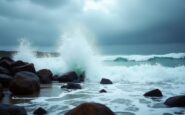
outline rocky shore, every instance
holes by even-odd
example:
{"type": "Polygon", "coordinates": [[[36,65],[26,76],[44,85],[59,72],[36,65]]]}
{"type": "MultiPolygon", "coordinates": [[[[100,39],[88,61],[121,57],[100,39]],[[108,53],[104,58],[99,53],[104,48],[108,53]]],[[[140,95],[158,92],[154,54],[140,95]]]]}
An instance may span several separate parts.
{"type": "MultiPolygon", "coordinates": [[[[31,95],[37,97],[42,87],[40,86],[43,84],[51,84],[55,82],[61,83],[61,88],[63,88],[73,90],[79,90],[84,88],[81,85],[81,83],[85,82],[85,72],[84,72],[79,75],[78,75],[73,71],[64,74],[60,76],[58,75],[54,75],[51,70],[43,68],[43,69],[36,71],[34,64],[28,62],[24,62],[21,60],[16,61],[12,59],[9,57],[3,57],[1,58],[0,59],[0,101],[1,99],[0,106],[0,115],[24,115],[28,114],[24,107],[15,105],[11,103],[11,99],[14,97],[18,96],[22,96],[26,97],[31,95]]],[[[65,115],[114,115],[115,113],[109,108],[105,105],[98,103],[93,102],[89,103],[84,102],[71,110],[70,110],[65,113],[65,115]]],[[[168,98],[164,103],[167,107],[185,107],[185,95],[179,95],[181,96],[176,96],[168,98]]],[[[162,92],[158,89],[154,89],[154,90],[144,93],[143,97],[150,98],[162,98],[163,96],[162,92]]],[[[37,107],[33,113],[33,114],[37,114],[41,115],[49,113],[48,112],[48,111],[41,107],[38,108],[37,107]]],[[[110,85],[114,83],[111,80],[106,78],[102,78],[100,82],[101,85],[110,85]]],[[[97,92],[101,93],[105,93],[110,92],[104,89],[103,89],[101,91],[97,90],[97,92]]]]}

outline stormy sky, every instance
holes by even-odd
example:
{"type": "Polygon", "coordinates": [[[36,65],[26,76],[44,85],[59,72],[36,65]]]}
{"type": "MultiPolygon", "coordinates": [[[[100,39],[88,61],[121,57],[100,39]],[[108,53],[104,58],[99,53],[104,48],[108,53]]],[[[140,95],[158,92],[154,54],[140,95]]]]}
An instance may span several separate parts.
{"type": "Polygon", "coordinates": [[[17,45],[20,38],[26,38],[30,41],[35,45],[41,47],[51,47],[55,45],[57,40],[60,38],[62,32],[70,25],[77,24],[82,25],[90,31],[96,36],[96,41],[100,46],[105,47],[109,49],[114,46],[125,46],[129,45],[134,46],[142,45],[151,46],[154,44],[158,44],[166,46],[166,44],[173,44],[172,46],[167,47],[167,49],[175,47],[179,47],[180,51],[185,51],[185,47],[174,44],[185,44],[185,0],[0,0],[0,48],[4,47],[9,48],[13,47],[17,45]]]}

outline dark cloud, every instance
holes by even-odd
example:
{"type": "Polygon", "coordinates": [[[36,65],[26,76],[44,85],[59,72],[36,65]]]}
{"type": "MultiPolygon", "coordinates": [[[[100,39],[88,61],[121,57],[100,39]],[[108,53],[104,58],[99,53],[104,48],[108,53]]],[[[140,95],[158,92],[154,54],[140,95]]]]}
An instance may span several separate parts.
{"type": "MultiPolygon", "coordinates": [[[[0,46],[16,46],[19,39],[24,37],[28,39],[36,45],[41,46],[47,46],[49,47],[54,45],[60,36],[62,30],[65,30],[66,26],[71,22],[74,24],[79,23],[85,26],[97,36],[97,40],[100,45],[113,45],[136,44],[156,44],[181,43],[185,43],[185,14],[185,0],[156,0],[152,1],[146,0],[136,0],[138,1],[130,0],[113,0],[116,4],[112,7],[104,8],[97,10],[96,8],[85,12],[84,10],[85,0],[0,0],[0,46]],[[108,9],[111,12],[104,12],[108,9]]],[[[97,2],[101,2],[101,0],[94,0],[97,2]]]]}

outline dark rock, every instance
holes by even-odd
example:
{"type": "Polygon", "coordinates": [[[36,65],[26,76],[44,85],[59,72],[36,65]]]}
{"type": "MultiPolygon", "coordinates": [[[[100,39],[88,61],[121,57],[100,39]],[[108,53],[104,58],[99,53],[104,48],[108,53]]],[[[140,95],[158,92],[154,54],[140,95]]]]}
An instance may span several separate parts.
{"type": "Polygon", "coordinates": [[[85,72],[84,72],[80,75],[79,80],[79,82],[84,82],[85,80],[85,72]]]}
{"type": "Polygon", "coordinates": [[[8,74],[9,76],[10,72],[9,70],[5,68],[0,66],[0,74],[8,74]]]}
{"type": "Polygon", "coordinates": [[[0,82],[3,86],[4,87],[9,87],[10,82],[14,79],[10,76],[5,74],[0,74],[0,82]]]}
{"type": "Polygon", "coordinates": [[[27,115],[26,111],[23,107],[12,105],[4,104],[0,104],[0,115],[27,115]]]}
{"type": "Polygon", "coordinates": [[[39,107],[39,108],[35,110],[33,114],[38,115],[43,115],[47,113],[47,111],[41,107],[39,107]]]}
{"type": "Polygon", "coordinates": [[[64,114],[67,115],[115,115],[109,108],[102,104],[96,103],[84,103],[71,110],[64,114]]]}
{"type": "Polygon", "coordinates": [[[104,89],[103,89],[99,91],[100,93],[104,93],[108,92],[104,89]]]}
{"type": "Polygon", "coordinates": [[[67,73],[59,77],[58,76],[58,81],[63,83],[72,82],[76,82],[78,79],[78,77],[76,73],[74,72],[71,72],[67,73]]]}
{"type": "Polygon", "coordinates": [[[155,89],[150,91],[145,93],[144,96],[153,97],[162,97],[163,96],[161,91],[159,89],[155,89]]]}
{"type": "Polygon", "coordinates": [[[81,85],[77,83],[66,83],[68,84],[61,87],[61,88],[74,89],[82,89],[81,85]]]}
{"type": "Polygon", "coordinates": [[[16,95],[26,95],[38,93],[38,92],[40,89],[40,82],[38,76],[36,74],[29,72],[24,71],[22,72],[15,73],[17,74],[14,77],[14,78],[10,84],[10,87],[9,88],[12,93],[16,95]]]}
{"type": "Polygon", "coordinates": [[[111,80],[104,78],[103,77],[100,83],[101,84],[113,84],[111,80]]]}
{"type": "Polygon", "coordinates": [[[171,97],[166,100],[164,104],[170,107],[185,107],[185,95],[179,95],[181,96],[177,96],[171,97]]]}
{"type": "Polygon", "coordinates": [[[3,92],[3,87],[1,83],[0,84],[0,101],[2,99],[4,95],[3,92]]]}
{"type": "Polygon", "coordinates": [[[23,66],[27,64],[29,64],[20,60],[17,61],[12,63],[11,67],[14,68],[14,67],[23,66]]]}
{"type": "Polygon", "coordinates": [[[51,71],[47,69],[41,69],[43,70],[39,70],[37,73],[37,75],[38,75],[40,79],[40,83],[44,84],[48,84],[52,82],[52,77],[53,75],[51,71]]]}
{"type": "Polygon", "coordinates": [[[59,76],[58,75],[54,75],[53,77],[52,75],[52,80],[54,81],[58,81],[59,76]]]}
{"type": "Polygon", "coordinates": [[[12,69],[13,73],[21,72],[22,71],[26,71],[34,73],[36,73],[35,68],[33,64],[28,64],[21,66],[17,66],[12,69]]]}
{"type": "Polygon", "coordinates": [[[9,57],[2,57],[0,60],[0,61],[5,60],[9,61],[10,62],[14,62],[14,60],[13,60],[9,57]]]}
{"type": "Polygon", "coordinates": [[[11,62],[7,60],[4,59],[0,61],[0,66],[5,68],[9,70],[11,67],[12,62],[11,62]]]}

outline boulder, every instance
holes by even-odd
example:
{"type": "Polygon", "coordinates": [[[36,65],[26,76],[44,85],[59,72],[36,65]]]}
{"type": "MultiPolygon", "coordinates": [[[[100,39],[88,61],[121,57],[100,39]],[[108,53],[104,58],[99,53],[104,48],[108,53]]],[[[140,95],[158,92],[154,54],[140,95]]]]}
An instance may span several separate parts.
{"type": "Polygon", "coordinates": [[[14,60],[13,60],[9,57],[2,57],[0,60],[0,61],[5,60],[9,61],[10,62],[14,62],[14,60]]]}
{"type": "Polygon", "coordinates": [[[171,97],[166,100],[164,104],[170,107],[185,107],[185,95],[179,95],[181,96],[177,96],[171,97]]]}
{"type": "Polygon", "coordinates": [[[33,113],[33,114],[38,115],[42,115],[47,114],[47,111],[41,107],[37,108],[33,113]]]}
{"type": "Polygon", "coordinates": [[[64,114],[67,115],[115,115],[109,108],[102,104],[96,103],[84,103],[80,105],[71,110],[64,114]]]}
{"type": "Polygon", "coordinates": [[[153,97],[162,97],[163,96],[161,91],[159,89],[155,89],[150,91],[145,93],[144,96],[153,97]]]}
{"type": "Polygon", "coordinates": [[[29,64],[20,60],[17,61],[12,63],[11,67],[14,68],[14,67],[23,66],[27,64],[29,64]]]}
{"type": "Polygon", "coordinates": [[[100,93],[104,93],[108,92],[104,89],[103,89],[98,92],[100,93]]]}
{"type": "Polygon", "coordinates": [[[3,87],[1,83],[0,84],[0,101],[2,99],[4,95],[3,92],[3,87]]]}
{"type": "Polygon", "coordinates": [[[9,70],[5,68],[0,66],[0,74],[8,74],[9,76],[10,72],[9,70]]]}
{"type": "Polygon", "coordinates": [[[9,88],[12,93],[16,95],[26,95],[35,94],[39,92],[40,88],[40,83],[39,78],[36,74],[29,72],[24,71],[22,72],[15,73],[17,74],[14,77],[14,78],[10,84],[10,87],[9,88]]]}
{"type": "Polygon", "coordinates": [[[14,79],[10,76],[5,74],[0,74],[0,82],[3,86],[4,87],[9,87],[10,82],[14,79]]]}
{"type": "Polygon", "coordinates": [[[78,81],[78,77],[76,73],[74,72],[71,72],[67,73],[59,77],[58,76],[58,81],[63,83],[72,82],[77,82],[78,81]]]}
{"type": "Polygon", "coordinates": [[[113,84],[111,80],[105,78],[102,78],[101,82],[100,80],[100,84],[113,84]]]}
{"type": "Polygon", "coordinates": [[[82,89],[81,85],[77,83],[66,83],[68,84],[61,87],[61,88],[74,89],[82,89]]]}
{"type": "Polygon", "coordinates": [[[28,64],[21,66],[17,66],[13,68],[12,67],[12,72],[15,73],[23,71],[28,71],[29,72],[36,73],[35,68],[33,64],[28,64]]]}
{"type": "Polygon", "coordinates": [[[0,104],[0,115],[27,115],[27,113],[25,109],[24,108],[24,107],[17,106],[13,105],[4,104],[0,104]]]}
{"type": "Polygon", "coordinates": [[[47,69],[41,69],[43,70],[39,70],[37,73],[37,75],[38,75],[40,79],[40,83],[44,84],[48,84],[52,82],[52,77],[53,75],[51,71],[47,69]]]}
{"type": "Polygon", "coordinates": [[[85,72],[83,72],[79,77],[79,82],[84,82],[85,80],[85,72]]]}
{"type": "Polygon", "coordinates": [[[9,61],[5,59],[4,59],[0,61],[0,66],[5,68],[9,70],[11,67],[12,62],[9,61]]]}

